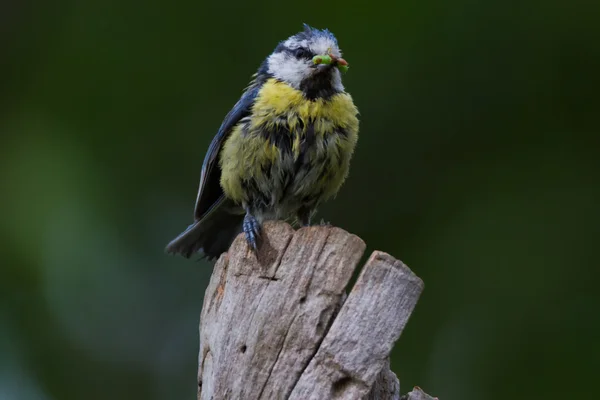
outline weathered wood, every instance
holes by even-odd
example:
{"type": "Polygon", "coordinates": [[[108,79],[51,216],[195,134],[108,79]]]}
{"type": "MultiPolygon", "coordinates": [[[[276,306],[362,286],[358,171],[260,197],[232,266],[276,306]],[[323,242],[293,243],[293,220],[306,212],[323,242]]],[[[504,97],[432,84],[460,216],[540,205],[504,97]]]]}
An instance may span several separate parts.
{"type": "Polygon", "coordinates": [[[399,400],[400,396],[400,382],[396,375],[390,370],[389,359],[387,359],[384,367],[383,367],[365,400],[399,400]]]}
{"type": "Polygon", "coordinates": [[[361,239],[338,228],[327,226],[308,227],[295,231],[284,222],[268,222],[264,225],[261,245],[257,256],[248,248],[242,235],[235,240],[227,254],[222,255],[216,264],[205,297],[201,315],[198,383],[198,399],[303,399],[399,399],[399,381],[389,369],[389,354],[406,323],[423,288],[422,281],[400,262],[385,253],[374,252],[363,269],[356,284],[344,302],[345,289],[365,249],[365,244],[361,239]]]}
{"type": "Polygon", "coordinates": [[[437,397],[433,397],[425,393],[421,388],[417,387],[415,387],[412,391],[405,395],[400,398],[400,400],[438,400],[438,398],[437,397]]]}
{"type": "Polygon", "coordinates": [[[407,267],[387,254],[375,251],[364,267],[358,279],[315,356],[295,387],[290,399],[320,399],[324,398],[359,399],[367,396],[375,380],[382,369],[396,341],[405,326],[423,288],[423,282],[407,267]]]}

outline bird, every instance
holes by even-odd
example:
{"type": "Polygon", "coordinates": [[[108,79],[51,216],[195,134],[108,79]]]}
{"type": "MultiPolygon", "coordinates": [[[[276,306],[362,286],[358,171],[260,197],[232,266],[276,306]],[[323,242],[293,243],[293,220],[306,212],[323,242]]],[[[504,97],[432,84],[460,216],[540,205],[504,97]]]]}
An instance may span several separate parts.
{"type": "Polygon", "coordinates": [[[304,23],[303,30],[278,43],[272,53],[263,61],[240,98],[226,116],[209,146],[202,165],[199,187],[194,210],[194,222],[167,245],[166,252],[189,258],[196,253],[211,260],[217,258],[227,250],[237,235],[243,231],[249,247],[255,251],[260,247],[262,223],[267,220],[295,218],[302,226],[310,226],[312,217],[320,203],[336,195],[348,175],[351,160],[357,143],[359,127],[358,110],[342,83],[342,75],[349,67],[342,54],[335,35],[327,29],[320,30],[304,23]]]}

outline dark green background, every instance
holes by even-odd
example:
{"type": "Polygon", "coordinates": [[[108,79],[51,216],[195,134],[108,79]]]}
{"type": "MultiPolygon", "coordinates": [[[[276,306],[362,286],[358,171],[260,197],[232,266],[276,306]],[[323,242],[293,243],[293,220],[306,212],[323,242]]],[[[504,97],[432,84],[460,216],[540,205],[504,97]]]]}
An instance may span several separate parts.
{"type": "Polygon", "coordinates": [[[361,134],[350,177],[337,199],[322,208],[319,216],[362,237],[371,250],[382,249],[403,260],[424,279],[427,288],[392,356],[392,365],[406,390],[417,384],[444,400],[569,399],[597,393],[600,364],[600,323],[597,250],[600,238],[599,130],[600,8],[598,1],[500,1],[444,0],[391,2],[173,1],[28,1],[0,3],[0,202],[3,212],[0,221],[0,399],[193,399],[196,391],[197,321],[211,265],[165,256],[164,244],[190,223],[201,163],[210,139],[262,60],[282,40],[301,29],[302,22],[334,31],[351,66],[344,83],[361,111],[361,134]]]}

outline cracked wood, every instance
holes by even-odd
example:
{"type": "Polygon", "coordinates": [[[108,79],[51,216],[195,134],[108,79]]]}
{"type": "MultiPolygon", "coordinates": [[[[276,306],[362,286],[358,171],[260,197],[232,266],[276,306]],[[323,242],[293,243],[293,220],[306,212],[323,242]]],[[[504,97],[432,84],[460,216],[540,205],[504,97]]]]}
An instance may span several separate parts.
{"type": "Polygon", "coordinates": [[[238,236],[227,253],[222,255],[216,264],[206,292],[201,315],[198,390],[198,399],[318,399],[337,398],[399,399],[399,381],[389,369],[388,355],[406,323],[422,289],[422,282],[404,265],[385,253],[375,252],[364,267],[357,283],[344,302],[345,290],[365,249],[365,244],[361,239],[338,228],[327,226],[306,227],[295,231],[287,224],[282,222],[266,222],[263,228],[263,239],[257,256],[249,250],[242,235],[238,236]]]}

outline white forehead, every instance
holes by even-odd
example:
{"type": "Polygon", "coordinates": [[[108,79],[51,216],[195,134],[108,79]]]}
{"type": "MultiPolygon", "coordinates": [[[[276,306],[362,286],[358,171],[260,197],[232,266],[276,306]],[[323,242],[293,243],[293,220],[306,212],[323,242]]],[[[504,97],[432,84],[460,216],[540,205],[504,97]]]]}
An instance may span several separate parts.
{"type": "Polygon", "coordinates": [[[315,36],[310,39],[304,39],[300,40],[294,36],[287,39],[284,43],[285,46],[290,49],[295,49],[301,47],[306,48],[315,54],[328,54],[328,52],[338,57],[341,57],[341,52],[336,42],[331,38],[325,35],[321,36],[315,36]]]}

